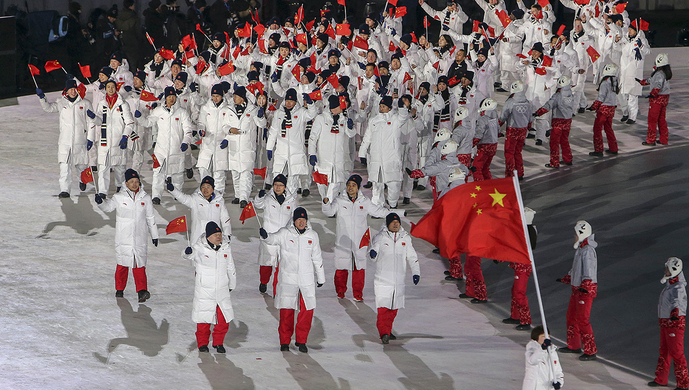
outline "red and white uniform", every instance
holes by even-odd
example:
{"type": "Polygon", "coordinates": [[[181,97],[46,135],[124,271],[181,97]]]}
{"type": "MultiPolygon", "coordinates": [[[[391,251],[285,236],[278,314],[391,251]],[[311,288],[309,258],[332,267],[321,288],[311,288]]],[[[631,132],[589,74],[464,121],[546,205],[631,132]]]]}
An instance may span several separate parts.
{"type": "Polygon", "coordinates": [[[655,382],[663,386],[667,385],[671,360],[674,362],[674,371],[678,388],[689,388],[689,377],[684,349],[684,334],[686,323],[686,309],[687,305],[686,282],[684,275],[681,271],[677,276],[667,279],[663,290],[660,295],[658,306],[658,313],[660,329],[660,354],[656,370],[655,382]]]}

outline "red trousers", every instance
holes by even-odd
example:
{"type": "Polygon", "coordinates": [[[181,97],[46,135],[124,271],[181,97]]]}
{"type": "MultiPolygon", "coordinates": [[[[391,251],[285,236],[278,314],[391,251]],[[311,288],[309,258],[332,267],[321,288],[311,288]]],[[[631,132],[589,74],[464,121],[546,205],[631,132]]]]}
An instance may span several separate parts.
{"type": "Polygon", "coordinates": [[[687,368],[687,362],[684,353],[684,328],[674,327],[669,328],[661,326],[659,357],[655,374],[656,374],[655,382],[663,385],[667,385],[668,381],[671,358],[674,362],[674,370],[678,388],[689,388],[689,374],[687,368]]]}
{"type": "MultiPolygon", "coordinates": [[[[363,290],[365,282],[365,269],[358,270],[354,264],[352,274],[352,287],[354,299],[363,300],[363,290]]],[[[344,295],[347,290],[347,282],[349,271],[347,270],[341,270],[339,269],[335,271],[334,282],[338,298],[344,298],[344,295]]]]}
{"type": "MultiPolygon", "coordinates": [[[[305,304],[303,298],[300,293],[299,299],[300,301],[299,312],[297,316],[295,342],[306,344],[311,327],[314,311],[313,310],[305,310],[305,304]]],[[[280,309],[280,315],[278,331],[279,331],[280,344],[289,344],[295,331],[295,323],[294,321],[295,309],[280,309]]]]}
{"type": "MultiPolygon", "coordinates": [[[[115,284],[116,290],[124,290],[126,287],[128,279],[129,267],[125,267],[117,264],[115,275],[115,284]]],[[[143,290],[147,290],[147,278],[144,266],[139,268],[134,267],[132,271],[134,278],[137,292],[143,290]]]]}
{"type": "Polygon", "coordinates": [[[513,172],[516,168],[519,177],[524,176],[524,168],[523,164],[522,151],[526,137],[528,132],[528,128],[518,128],[508,127],[506,133],[504,149],[505,165],[506,163],[505,173],[505,177],[513,177],[513,172]]]}
{"type": "MultiPolygon", "coordinates": [[[[225,319],[218,305],[216,307],[217,322],[213,329],[213,346],[222,345],[226,334],[228,332],[229,324],[225,319]]],[[[197,333],[196,331],[197,346],[200,347],[208,344],[211,333],[211,323],[197,323],[197,333]]]]}
{"type": "Polygon", "coordinates": [[[594,123],[593,134],[594,152],[603,152],[604,148],[602,133],[604,129],[607,138],[608,146],[610,151],[614,152],[618,151],[618,147],[615,135],[612,126],[612,120],[614,116],[616,106],[611,106],[603,105],[599,107],[594,123]]]}
{"type": "Polygon", "coordinates": [[[377,327],[379,332],[379,336],[381,337],[386,334],[391,334],[393,322],[396,316],[398,311],[397,309],[393,310],[386,308],[382,307],[377,309],[377,327]]]}
{"type": "Polygon", "coordinates": [[[531,318],[528,300],[526,294],[528,284],[528,280],[531,273],[531,269],[530,266],[527,272],[521,270],[515,269],[515,274],[513,286],[511,292],[512,297],[511,304],[511,318],[520,320],[520,324],[531,324],[531,318]]]}
{"type": "Polygon", "coordinates": [[[472,256],[466,255],[465,261],[466,285],[465,293],[474,298],[481,300],[487,300],[487,294],[485,282],[482,274],[481,263],[481,257],[472,256]]]}
{"type": "Polygon", "coordinates": [[[461,255],[456,256],[449,259],[450,270],[449,268],[450,276],[451,276],[458,279],[462,279],[464,275],[461,262],[461,255]]]}
{"type": "Polygon", "coordinates": [[[572,119],[553,118],[551,122],[552,128],[550,138],[550,165],[554,167],[560,167],[560,148],[562,151],[562,157],[564,162],[569,163],[572,161],[572,154],[568,138],[570,133],[572,119]]]}
{"type": "Polygon", "coordinates": [[[590,321],[590,314],[593,298],[591,294],[582,293],[577,290],[577,287],[572,287],[572,293],[566,315],[567,325],[567,346],[571,349],[578,349],[583,347],[583,352],[590,355],[597,353],[597,349],[590,321]]]}
{"type": "Polygon", "coordinates": [[[493,158],[496,153],[497,149],[497,143],[492,144],[477,144],[477,153],[474,159],[473,165],[477,170],[473,173],[474,177],[474,181],[478,181],[492,179],[492,176],[490,170],[490,166],[493,158]]]}
{"type": "Polygon", "coordinates": [[[669,95],[659,95],[655,98],[649,99],[648,127],[646,143],[652,143],[656,142],[657,128],[659,129],[660,135],[658,141],[663,144],[668,144],[668,136],[669,138],[668,128],[666,120],[666,110],[669,100],[669,95]]]}

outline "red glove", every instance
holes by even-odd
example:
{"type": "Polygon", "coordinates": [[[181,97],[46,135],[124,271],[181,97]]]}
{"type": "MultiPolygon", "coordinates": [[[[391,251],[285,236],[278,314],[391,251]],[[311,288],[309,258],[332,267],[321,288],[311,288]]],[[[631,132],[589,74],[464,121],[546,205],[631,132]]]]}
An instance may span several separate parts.
{"type": "Polygon", "coordinates": [[[436,178],[437,177],[434,176],[430,177],[428,182],[431,187],[435,187],[436,183],[436,178]]]}
{"type": "Polygon", "coordinates": [[[480,139],[476,138],[474,138],[473,141],[473,146],[475,146],[479,143],[480,139]]]}
{"type": "Polygon", "coordinates": [[[602,104],[602,102],[598,101],[594,101],[594,102],[590,107],[592,111],[597,111],[600,107],[602,104]]]}
{"type": "Polygon", "coordinates": [[[673,321],[678,321],[679,319],[679,309],[677,308],[673,308],[671,312],[671,317],[669,318],[673,321]]]}
{"type": "Polygon", "coordinates": [[[410,177],[414,179],[421,178],[422,178],[425,176],[423,172],[419,169],[415,169],[410,173],[410,177]]]}
{"type": "Polygon", "coordinates": [[[535,116],[539,116],[539,117],[547,113],[548,111],[548,110],[542,107],[536,111],[535,116]]]}
{"type": "Polygon", "coordinates": [[[660,89],[657,88],[653,89],[650,93],[650,97],[652,98],[656,98],[658,95],[660,91],[660,89]]]}
{"type": "Polygon", "coordinates": [[[566,284],[570,284],[571,282],[571,276],[569,275],[564,276],[566,277],[556,279],[557,282],[560,282],[566,284]]]}
{"type": "Polygon", "coordinates": [[[505,122],[499,120],[498,123],[499,121],[499,126],[501,127],[505,122]]]}
{"type": "Polygon", "coordinates": [[[649,85],[649,83],[645,80],[641,80],[637,78],[634,79],[642,86],[649,85]]]}

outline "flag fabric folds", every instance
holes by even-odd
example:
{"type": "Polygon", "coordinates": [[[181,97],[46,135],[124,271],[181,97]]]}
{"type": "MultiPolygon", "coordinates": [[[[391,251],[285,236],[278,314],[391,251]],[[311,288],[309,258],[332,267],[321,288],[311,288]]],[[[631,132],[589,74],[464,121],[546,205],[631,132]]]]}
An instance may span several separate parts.
{"type": "Polygon", "coordinates": [[[89,183],[94,181],[94,179],[91,167],[89,167],[84,170],[81,173],[80,177],[80,181],[85,184],[89,183]]]}
{"type": "Polygon", "coordinates": [[[187,230],[186,216],[182,216],[177,218],[173,220],[167,225],[166,230],[166,234],[177,233],[182,232],[186,232],[187,230]]]}
{"type": "Polygon", "coordinates": [[[54,61],[47,61],[44,67],[46,71],[47,72],[51,72],[55,70],[60,69],[62,68],[61,64],[56,60],[52,60],[54,61]]]}
{"type": "Polygon", "coordinates": [[[321,173],[317,171],[315,171],[313,172],[313,176],[314,182],[328,186],[328,179],[327,175],[321,173]]]}
{"type": "Polygon", "coordinates": [[[241,213],[239,219],[242,223],[243,224],[244,224],[245,220],[256,216],[256,212],[252,202],[249,202],[244,208],[241,213]]]}
{"type": "Polygon", "coordinates": [[[371,237],[370,228],[368,228],[362,237],[360,241],[359,249],[360,247],[360,249],[366,246],[369,246],[370,244],[371,237]]]}

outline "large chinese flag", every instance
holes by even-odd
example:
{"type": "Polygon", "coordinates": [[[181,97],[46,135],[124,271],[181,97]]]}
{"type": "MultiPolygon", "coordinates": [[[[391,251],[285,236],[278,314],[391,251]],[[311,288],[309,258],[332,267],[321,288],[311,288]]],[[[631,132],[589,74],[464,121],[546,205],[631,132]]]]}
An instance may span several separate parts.
{"type": "Polygon", "coordinates": [[[411,235],[425,240],[439,248],[442,256],[449,258],[464,253],[475,256],[525,264],[531,264],[522,217],[522,212],[513,177],[473,182],[461,185],[450,191],[436,202],[431,209],[411,230],[411,235]]]}
{"type": "Polygon", "coordinates": [[[181,232],[186,232],[187,230],[186,216],[182,216],[171,221],[166,228],[166,234],[176,233],[181,232]]]}
{"type": "Polygon", "coordinates": [[[245,220],[256,216],[255,208],[254,207],[252,203],[253,202],[249,202],[244,208],[241,213],[239,219],[244,225],[245,220]]]}

